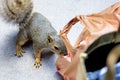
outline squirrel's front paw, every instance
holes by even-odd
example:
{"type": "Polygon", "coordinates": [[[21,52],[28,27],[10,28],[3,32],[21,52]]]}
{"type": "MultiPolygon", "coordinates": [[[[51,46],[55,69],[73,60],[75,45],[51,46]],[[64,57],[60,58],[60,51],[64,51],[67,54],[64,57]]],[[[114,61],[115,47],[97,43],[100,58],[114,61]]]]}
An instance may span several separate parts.
{"type": "Polygon", "coordinates": [[[39,68],[42,64],[40,60],[41,59],[36,58],[34,65],[35,68],[39,68]]]}
{"type": "Polygon", "coordinates": [[[26,52],[25,51],[21,49],[17,50],[16,49],[16,53],[15,56],[22,57],[24,55],[22,54],[26,52]]]}

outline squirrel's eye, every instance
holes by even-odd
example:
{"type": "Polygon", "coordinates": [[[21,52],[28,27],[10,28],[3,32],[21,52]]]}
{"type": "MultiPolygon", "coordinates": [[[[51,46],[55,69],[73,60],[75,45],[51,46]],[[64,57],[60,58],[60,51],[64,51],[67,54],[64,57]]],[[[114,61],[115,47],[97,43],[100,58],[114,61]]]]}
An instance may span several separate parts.
{"type": "Polygon", "coordinates": [[[53,47],[57,50],[59,50],[59,48],[55,46],[53,47]]]}

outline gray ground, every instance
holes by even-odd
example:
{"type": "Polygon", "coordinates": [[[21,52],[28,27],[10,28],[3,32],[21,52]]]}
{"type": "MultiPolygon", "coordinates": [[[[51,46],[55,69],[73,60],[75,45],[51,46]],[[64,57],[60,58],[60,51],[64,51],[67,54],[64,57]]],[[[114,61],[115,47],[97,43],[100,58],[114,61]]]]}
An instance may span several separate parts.
{"type": "MultiPolygon", "coordinates": [[[[0,28],[0,80],[62,80],[61,76],[57,73],[55,66],[55,63],[57,56],[56,54],[48,53],[48,51],[45,51],[47,52],[43,54],[42,63],[43,64],[39,69],[35,69],[33,68],[34,60],[33,53],[32,44],[29,44],[23,47],[26,52],[22,58],[19,58],[14,56],[16,43],[16,36],[18,32],[18,28],[17,25],[12,24],[5,22],[0,16],[0,23],[1,21],[0,28]]],[[[54,27],[58,32],[59,34],[59,30],[62,29],[65,24],[76,15],[82,15],[94,13],[98,12],[109,6],[119,0],[33,0],[34,4],[34,10],[35,12],[39,12],[48,18],[51,22],[54,27]]],[[[73,28],[73,29],[69,35],[70,40],[72,45],[77,37],[77,34],[81,32],[80,31],[84,27],[79,24],[73,28]]]]}

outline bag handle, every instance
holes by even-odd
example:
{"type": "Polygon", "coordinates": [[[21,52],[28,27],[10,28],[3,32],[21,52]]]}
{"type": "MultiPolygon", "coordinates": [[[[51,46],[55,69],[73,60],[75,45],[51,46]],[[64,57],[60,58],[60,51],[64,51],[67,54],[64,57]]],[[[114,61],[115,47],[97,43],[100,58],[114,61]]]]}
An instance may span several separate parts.
{"type": "Polygon", "coordinates": [[[79,16],[75,16],[77,17],[72,18],[64,27],[61,31],[60,29],[60,36],[65,44],[67,48],[67,51],[68,49],[69,53],[72,53],[73,57],[76,52],[76,48],[75,50],[74,48],[70,43],[69,38],[68,40],[67,35],[74,24],[76,24],[79,20],[79,16]]]}

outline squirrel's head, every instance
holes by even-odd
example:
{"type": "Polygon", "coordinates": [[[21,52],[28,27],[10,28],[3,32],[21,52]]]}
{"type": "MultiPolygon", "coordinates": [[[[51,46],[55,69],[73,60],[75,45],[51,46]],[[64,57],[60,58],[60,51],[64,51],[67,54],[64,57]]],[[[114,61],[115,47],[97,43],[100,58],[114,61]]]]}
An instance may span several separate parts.
{"type": "Polygon", "coordinates": [[[32,4],[31,0],[5,0],[4,3],[3,7],[4,9],[3,8],[5,16],[8,18],[10,19],[8,20],[12,20],[18,23],[22,22],[26,19],[24,18],[28,18],[28,15],[30,15],[32,11],[33,7],[33,2],[32,4]]]}
{"type": "Polygon", "coordinates": [[[48,35],[47,38],[48,45],[49,47],[53,52],[59,54],[57,55],[61,55],[66,56],[67,54],[67,49],[64,43],[61,38],[57,35],[58,36],[54,36],[48,35]]]}

